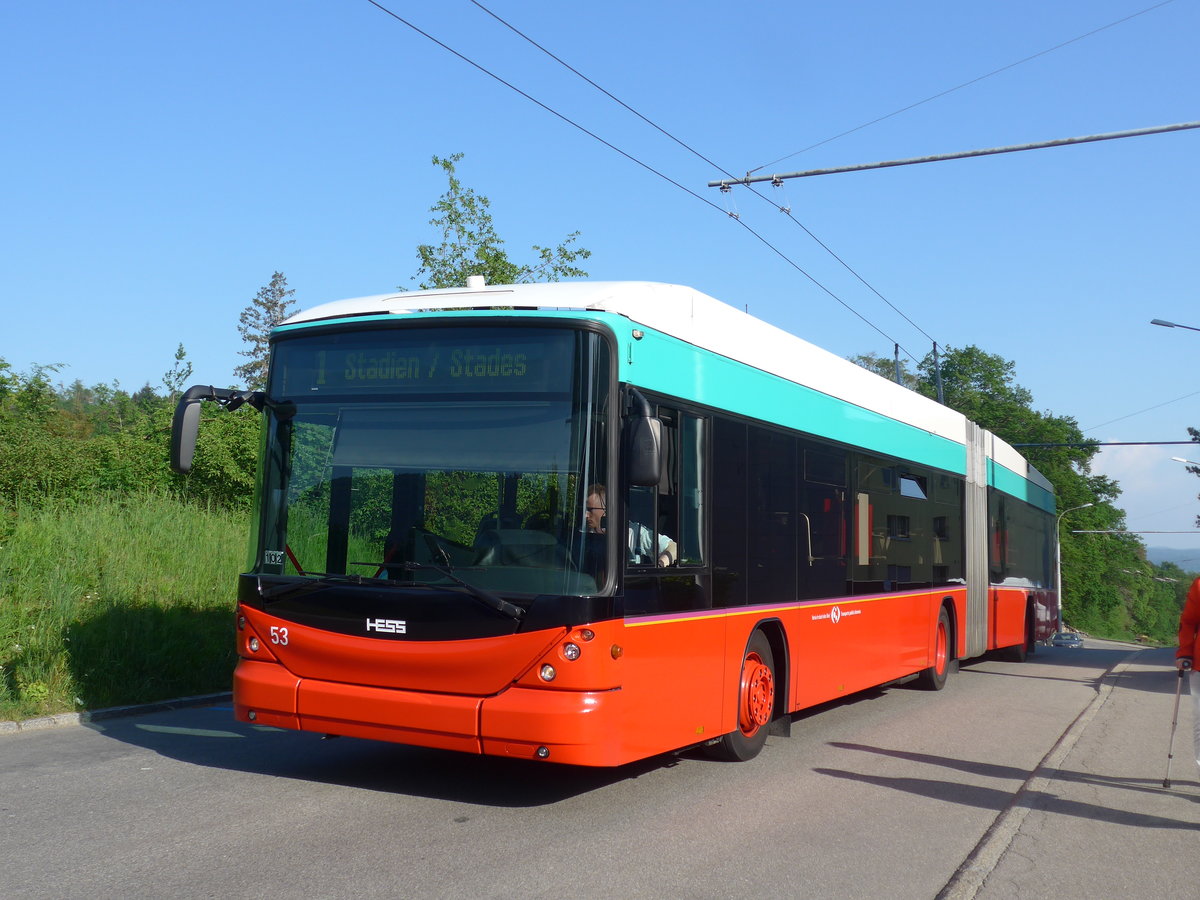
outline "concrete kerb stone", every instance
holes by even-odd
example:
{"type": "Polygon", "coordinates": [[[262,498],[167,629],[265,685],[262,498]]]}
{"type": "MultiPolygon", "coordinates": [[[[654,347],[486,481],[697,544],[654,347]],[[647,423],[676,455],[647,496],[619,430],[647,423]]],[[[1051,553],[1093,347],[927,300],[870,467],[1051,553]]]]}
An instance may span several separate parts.
{"type": "Polygon", "coordinates": [[[1071,751],[1111,694],[1118,678],[1146,648],[1139,648],[1122,659],[1101,677],[1096,696],[1075,719],[1018,790],[947,884],[937,896],[936,900],[970,900],[975,897],[1010,846],[1032,808],[1026,799],[1032,792],[1044,790],[1053,779],[1060,764],[1071,751]]]}
{"type": "Polygon", "coordinates": [[[173,699],[144,704],[122,706],[75,713],[63,713],[18,721],[0,721],[0,736],[74,725],[82,725],[114,718],[207,705],[231,700],[232,696],[228,691],[173,699]]]}

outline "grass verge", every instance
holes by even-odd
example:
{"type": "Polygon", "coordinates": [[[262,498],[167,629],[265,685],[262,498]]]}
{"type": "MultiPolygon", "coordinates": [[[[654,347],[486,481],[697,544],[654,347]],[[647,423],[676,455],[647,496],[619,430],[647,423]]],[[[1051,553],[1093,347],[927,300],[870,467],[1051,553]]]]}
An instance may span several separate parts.
{"type": "Polygon", "coordinates": [[[10,509],[0,537],[0,720],[160,700],[228,689],[235,660],[233,619],[235,578],[243,564],[247,525],[244,515],[200,507],[159,495],[133,495],[38,507],[22,506],[10,509]]]}

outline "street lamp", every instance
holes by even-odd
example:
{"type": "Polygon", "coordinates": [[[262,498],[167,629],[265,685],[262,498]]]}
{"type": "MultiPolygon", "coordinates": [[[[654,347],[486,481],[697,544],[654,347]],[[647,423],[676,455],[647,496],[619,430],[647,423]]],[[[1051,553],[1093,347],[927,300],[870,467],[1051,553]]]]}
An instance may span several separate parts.
{"type": "Polygon", "coordinates": [[[1058,514],[1056,521],[1056,585],[1057,611],[1056,615],[1057,623],[1056,631],[1062,631],[1062,597],[1061,560],[1061,534],[1060,527],[1063,517],[1069,513],[1094,506],[1093,501],[1075,507],[1069,508],[1058,514]]]}
{"type": "Polygon", "coordinates": [[[1195,327],[1172,322],[1155,318],[1149,324],[1172,328],[1181,328],[1200,331],[1200,327],[1195,327]]]}

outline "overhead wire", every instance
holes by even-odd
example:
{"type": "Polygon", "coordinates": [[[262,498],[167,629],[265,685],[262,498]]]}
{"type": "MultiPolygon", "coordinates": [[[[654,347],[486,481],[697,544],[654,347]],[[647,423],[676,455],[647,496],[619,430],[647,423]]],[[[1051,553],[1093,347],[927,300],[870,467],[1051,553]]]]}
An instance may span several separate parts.
{"type": "Polygon", "coordinates": [[[846,262],[792,214],[791,210],[780,207],[781,211],[813,240],[889,307],[932,343],[937,344],[936,340],[880,292],[856,270],[846,262]]]}
{"type": "MultiPolygon", "coordinates": [[[[534,39],[477,0],[469,0],[472,4],[632,114],[651,127],[721,173],[735,179],[729,171],[616,96],[534,39]]],[[[819,238],[792,213],[791,209],[776,203],[755,189],[750,188],[752,193],[784,214],[826,252],[903,319],[932,343],[936,343],[935,339],[895,305],[819,238]]],[[[916,358],[907,350],[901,347],[909,358],[916,362],[916,358]]],[[[731,213],[731,217],[740,221],[740,217],[731,213]]],[[[840,302],[847,306],[841,299],[831,294],[840,302]]],[[[861,318],[866,318],[852,309],[861,318]]],[[[817,284],[828,292],[824,286],[817,284]]]]}
{"type": "Polygon", "coordinates": [[[583,80],[645,123],[719,171],[728,174],[723,168],[669,132],[629,105],[507,21],[477,0],[469,0],[472,4],[520,37],[583,80]]]}
{"type": "MultiPolygon", "coordinates": [[[[478,0],[470,0],[471,3],[612,100],[656,130],[721,173],[734,178],[730,172],[632,107],[485,6],[478,0]]],[[[932,343],[936,343],[935,339],[926,332],[882,294],[851,266],[822,241],[793,214],[790,208],[778,204],[751,187],[751,192],[786,215],[826,252],[894,311],[932,343]]],[[[909,351],[905,350],[910,359],[916,360],[909,351]]]]}
{"type": "MultiPolygon", "coordinates": [[[[916,357],[870,320],[851,306],[739,217],[728,213],[718,205],[608,141],[589,129],[534,97],[525,91],[445,43],[376,0],[365,1],[456,57],[572,127],[637,165],[733,220],[784,261],[872,329],[899,348],[915,362],[916,357]]],[[[484,10],[498,19],[490,10],[484,10]]],[[[720,171],[725,171],[709,161],[720,171]]]]}
{"type": "MultiPolygon", "coordinates": [[[[1164,0],[1158,3],[1100,27],[958,85],[821,141],[800,150],[747,171],[745,177],[750,177],[753,173],[878,123],[976,83],[1079,41],[1166,5],[1175,0],[1164,0]]],[[[792,214],[791,210],[780,206],[780,211],[784,213],[883,302],[936,346],[936,340],[925,331],[827,246],[792,214]]],[[[763,196],[749,185],[743,185],[759,196],[763,196]]],[[[731,174],[721,169],[725,175],[731,174]]]]}
{"type": "Polygon", "coordinates": [[[774,160],[748,170],[745,177],[781,162],[879,123],[1021,65],[1155,10],[1175,1],[1163,0],[1158,3],[1041,51],[913,103],[774,160]]]}
{"type": "Polygon", "coordinates": [[[1087,432],[1110,425],[1141,414],[1152,411],[1171,404],[1200,395],[1200,391],[1196,391],[1155,405],[1099,424],[1081,430],[1087,432]]]}

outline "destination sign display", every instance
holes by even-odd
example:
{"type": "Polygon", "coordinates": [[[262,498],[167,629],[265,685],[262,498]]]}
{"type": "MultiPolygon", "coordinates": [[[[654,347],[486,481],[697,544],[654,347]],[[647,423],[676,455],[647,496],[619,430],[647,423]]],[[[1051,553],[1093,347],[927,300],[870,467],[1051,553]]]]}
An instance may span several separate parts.
{"type": "Polygon", "coordinates": [[[553,329],[388,329],[358,333],[338,333],[284,340],[276,343],[272,368],[272,394],[278,397],[320,394],[352,394],[520,392],[561,392],[569,389],[576,343],[575,332],[553,329]]]}

